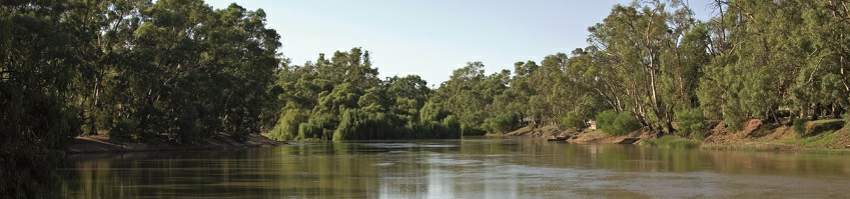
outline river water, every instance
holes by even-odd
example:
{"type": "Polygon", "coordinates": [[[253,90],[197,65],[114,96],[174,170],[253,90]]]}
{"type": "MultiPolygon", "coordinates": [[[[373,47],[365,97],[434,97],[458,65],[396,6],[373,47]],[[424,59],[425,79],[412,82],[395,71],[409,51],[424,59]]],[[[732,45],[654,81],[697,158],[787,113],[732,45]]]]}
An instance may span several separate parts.
{"type": "Polygon", "coordinates": [[[844,154],[769,152],[713,151],[693,149],[668,149],[627,145],[573,145],[526,139],[473,139],[458,140],[384,141],[323,144],[296,144],[277,147],[220,151],[201,151],[141,153],[114,155],[85,155],[72,157],[58,172],[61,180],[57,191],[67,198],[378,198],[678,198],[850,198],[850,155],[844,154]]]}

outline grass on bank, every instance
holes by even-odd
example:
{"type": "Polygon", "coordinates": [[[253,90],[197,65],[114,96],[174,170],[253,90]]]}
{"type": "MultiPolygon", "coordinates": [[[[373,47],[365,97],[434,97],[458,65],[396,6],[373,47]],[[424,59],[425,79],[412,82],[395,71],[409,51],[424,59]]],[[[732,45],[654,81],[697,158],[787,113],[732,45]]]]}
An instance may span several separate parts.
{"type": "Polygon", "coordinates": [[[844,144],[850,144],[847,139],[850,139],[850,128],[846,127],[835,131],[824,132],[814,136],[801,138],[802,139],[794,141],[801,146],[807,148],[844,148],[848,147],[844,144]]]}
{"type": "Polygon", "coordinates": [[[699,147],[701,142],[696,140],[686,138],[678,136],[668,135],[670,136],[664,136],[659,138],[646,140],[641,143],[641,144],[645,145],[658,147],[663,148],[671,148],[684,149],[695,148],[699,147]]]}
{"type": "Polygon", "coordinates": [[[834,149],[847,148],[847,145],[850,144],[850,127],[846,126],[846,118],[844,119],[830,119],[805,122],[794,122],[794,128],[797,134],[796,138],[784,142],[784,143],[797,145],[802,148],[813,148],[834,149]]]}

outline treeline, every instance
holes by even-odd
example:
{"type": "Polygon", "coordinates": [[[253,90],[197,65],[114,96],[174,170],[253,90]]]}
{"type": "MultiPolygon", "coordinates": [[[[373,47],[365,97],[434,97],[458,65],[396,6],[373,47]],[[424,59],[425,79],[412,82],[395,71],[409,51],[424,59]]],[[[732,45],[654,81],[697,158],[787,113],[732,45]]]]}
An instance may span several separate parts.
{"type": "Polygon", "coordinates": [[[437,103],[459,117],[462,125],[489,132],[506,132],[521,126],[558,125],[568,128],[582,128],[591,120],[599,120],[599,126],[610,133],[621,134],[643,127],[659,133],[699,137],[705,130],[707,121],[721,121],[730,129],[740,129],[745,120],[754,118],[777,123],[795,123],[827,117],[839,118],[850,106],[850,0],[783,0],[779,1],[737,0],[711,2],[717,15],[707,21],[699,21],[683,1],[650,1],[615,6],[603,21],[589,28],[588,47],[574,50],[568,55],[559,53],[545,57],[540,64],[532,61],[516,63],[513,75],[506,71],[485,75],[479,62],[457,70],[436,92],[437,103]]]}
{"type": "Polygon", "coordinates": [[[558,125],[568,128],[584,128],[588,120],[598,120],[600,127],[618,135],[641,127],[665,134],[700,137],[708,120],[722,120],[730,129],[739,129],[745,120],[755,118],[777,123],[841,117],[850,106],[850,0],[755,0],[711,1],[718,16],[700,22],[683,1],[645,1],[615,6],[603,21],[589,28],[588,47],[544,57],[541,62],[527,61],[515,63],[514,70],[486,74],[481,62],[471,62],[452,73],[450,79],[433,90],[418,76],[379,78],[367,51],[357,48],[301,65],[292,65],[276,51],[281,46],[278,33],[266,26],[264,10],[251,11],[234,4],[224,9],[213,9],[200,0],[60,1],[17,0],[0,2],[0,133],[1,196],[26,197],[41,185],[29,179],[44,179],[49,149],[58,149],[76,135],[106,134],[115,139],[144,142],[154,140],[188,145],[216,135],[236,139],[258,132],[279,140],[324,140],[444,138],[507,132],[523,126],[558,125]]]}
{"type": "Polygon", "coordinates": [[[38,188],[46,184],[42,179],[49,175],[48,155],[52,149],[61,149],[63,143],[78,135],[108,134],[111,138],[145,142],[153,140],[181,144],[190,144],[206,138],[221,136],[239,139],[250,133],[257,133],[274,124],[277,111],[275,81],[280,62],[277,50],[280,46],[279,34],[265,26],[266,16],[262,10],[251,11],[234,4],[224,9],[214,9],[199,0],[117,1],[79,1],[73,0],[51,1],[22,0],[0,2],[0,115],[0,163],[1,173],[0,195],[14,198],[43,197],[29,194],[43,193],[38,188]]]}
{"type": "Polygon", "coordinates": [[[439,107],[427,102],[433,91],[427,87],[427,83],[418,76],[392,77],[382,81],[378,76],[378,71],[371,66],[369,53],[359,48],[354,48],[347,52],[337,52],[328,60],[322,53],[315,62],[308,62],[301,66],[286,66],[278,74],[278,85],[285,91],[279,96],[282,107],[277,125],[268,133],[270,137],[281,140],[302,140],[306,139],[325,140],[403,139],[412,138],[459,138],[462,133],[462,129],[458,120],[439,107]]]}
{"type": "Polygon", "coordinates": [[[348,52],[338,52],[329,60],[321,57],[314,63],[292,67],[276,50],[282,46],[276,31],[267,27],[264,10],[251,11],[234,4],[224,9],[214,9],[200,0],[77,1],[73,0],[49,1],[0,1],[0,111],[0,180],[0,195],[18,198],[47,197],[42,190],[48,183],[52,158],[48,158],[74,137],[81,135],[108,135],[110,139],[137,142],[161,142],[179,144],[200,144],[211,138],[244,139],[248,134],[266,133],[276,139],[319,139],[332,140],[432,138],[458,138],[463,132],[458,120],[439,107],[426,103],[432,92],[418,76],[396,77],[380,80],[376,69],[371,67],[368,53],[356,48],[348,52]]]}
{"type": "Polygon", "coordinates": [[[273,115],[274,101],[274,74],[280,63],[276,50],[280,47],[279,36],[274,30],[265,27],[265,13],[261,10],[249,11],[235,4],[225,9],[215,10],[201,1],[183,0],[166,0],[153,3],[146,1],[12,1],[3,3],[3,51],[2,62],[5,126],[9,133],[20,133],[25,136],[28,129],[47,127],[56,132],[32,131],[55,137],[108,133],[111,137],[135,140],[160,139],[178,143],[190,143],[201,138],[219,134],[237,137],[261,130],[266,114],[273,115]],[[64,121],[62,125],[55,125],[55,121],[64,121]]]}
{"type": "Polygon", "coordinates": [[[246,135],[263,133],[280,140],[303,139],[342,140],[365,139],[458,138],[464,130],[457,118],[441,108],[427,102],[433,92],[421,78],[414,76],[379,79],[377,70],[371,66],[368,53],[356,48],[348,52],[337,52],[328,60],[323,55],[314,63],[291,65],[277,51],[281,46],[279,34],[266,26],[266,15],[262,9],[251,11],[234,4],[224,9],[214,9],[200,0],[77,1],[73,0],[49,1],[0,1],[0,132],[0,165],[2,169],[0,195],[28,196],[19,194],[38,193],[29,179],[44,179],[49,166],[46,158],[50,152],[59,149],[74,137],[82,135],[108,135],[110,139],[137,142],[161,142],[179,144],[200,144],[211,138],[245,139],[246,135]]]}

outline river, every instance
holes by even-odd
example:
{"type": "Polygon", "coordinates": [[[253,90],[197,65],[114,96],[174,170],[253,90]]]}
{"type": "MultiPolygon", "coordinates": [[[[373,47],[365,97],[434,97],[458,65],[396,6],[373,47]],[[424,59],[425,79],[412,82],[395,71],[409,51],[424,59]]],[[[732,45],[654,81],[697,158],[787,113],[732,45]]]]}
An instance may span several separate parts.
{"type": "Polygon", "coordinates": [[[322,144],[294,144],[271,148],[260,148],[223,151],[202,151],[135,153],[115,155],[74,155],[58,171],[60,182],[57,191],[68,198],[390,198],[700,198],[850,198],[850,155],[844,154],[775,152],[715,151],[693,149],[670,149],[625,145],[574,145],[527,139],[471,139],[456,140],[381,141],[322,144]]]}

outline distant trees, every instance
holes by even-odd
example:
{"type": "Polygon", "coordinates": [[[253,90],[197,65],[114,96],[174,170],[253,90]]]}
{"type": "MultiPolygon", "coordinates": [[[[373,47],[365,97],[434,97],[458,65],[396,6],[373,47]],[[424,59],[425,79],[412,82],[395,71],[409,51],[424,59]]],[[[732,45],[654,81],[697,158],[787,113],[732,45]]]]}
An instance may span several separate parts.
{"type": "Polygon", "coordinates": [[[466,66],[454,71],[448,81],[444,82],[431,99],[432,103],[451,114],[455,115],[465,135],[479,135],[484,133],[486,128],[484,126],[485,120],[495,114],[498,108],[494,103],[498,95],[504,92],[507,88],[505,84],[509,79],[509,71],[505,71],[490,75],[485,75],[483,69],[484,65],[480,62],[469,62],[466,66]]]}
{"type": "Polygon", "coordinates": [[[224,9],[213,9],[201,0],[61,1],[22,0],[0,2],[0,133],[1,196],[26,197],[39,185],[25,182],[47,176],[39,170],[47,165],[48,150],[61,148],[64,142],[77,135],[106,134],[113,138],[140,142],[155,140],[189,145],[217,135],[238,139],[257,132],[279,140],[317,139],[332,140],[426,138],[457,138],[463,135],[507,132],[523,126],[557,125],[567,128],[585,128],[587,121],[596,118],[602,128],[620,135],[639,127],[665,134],[699,136],[709,120],[722,120],[727,127],[738,130],[746,119],[756,118],[771,122],[805,121],[826,117],[840,118],[850,106],[850,0],[752,0],[712,1],[718,15],[706,21],[697,21],[684,1],[644,1],[615,6],[604,20],[589,28],[588,47],[546,56],[540,62],[524,61],[515,63],[513,72],[506,70],[485,74],[483,62],[472,62],[452,72],[450,79],[433,90],[417,75],[381,79],[367,51],[356,48],[299,65],[291,64],[276,51],[281,46],[277,32],[265,26],[266,14],[262,9],[252,11],[233,4],[224,9]]]}
{"type": "Polygon", "coordinates": [[[301,66],[288,65],[278,73],[278,85],[283,92],[279,96],[279,104],[285,104],[281,111],[281,117],[272,131],[268,133],[270,137],[281,140],[300,140],[307,139],[330,140],[397,139],[420,138],[459,138],[461,129],[450,116],[441,107],[437,107],[427,101],[431,96],[432,91],[424,80],[417,76],[391,77],[384,80],[379,80],[377,69],[372,68],[369,53],[359,48],[354,48],[347,52],[335,52],[331,59],[326,59],[322,53],[315,62],[308,62],[301,66]]]}
{"type": "Polygon", "coordinates": [[[556,124],[568,128],[583,128],[586,121],[596,117],[605,109],[631,116],[642,126],[661,133],[700,137],[705,128],[705,120],[722,120],[730,129],[738,129],[746,119],[756,118],[771,122],[793,121],[795,117],[810,120],[826,117],[838,118],[850,108],[850,75],[848,31],[850,27],[850,2],[833,0],[806,1],[800,0],[772,1],[739,0],[713,2],[719,15],[705,22],[694,19],[692,12],[683,1],[649,1],[615,6],[602,22],[589,28],[589,47],[574,50],[570,55],[560,54],[546,56],[540,65],[531,61],[515,63],[513,74],[503,71],[487,77],[478,62],[455,71],[451,79],[443,84],[436,93],[446,110],[460,118],[462,124],[475,130],[506,132],[524,125],[556,124]]]}

